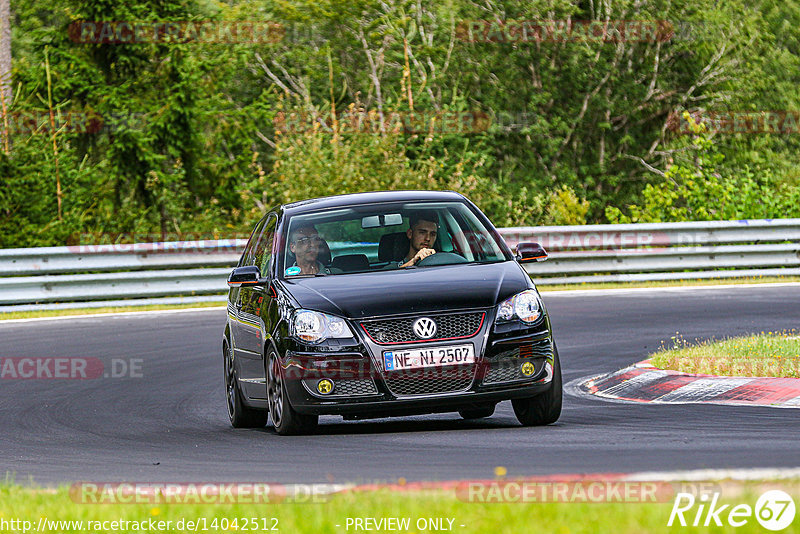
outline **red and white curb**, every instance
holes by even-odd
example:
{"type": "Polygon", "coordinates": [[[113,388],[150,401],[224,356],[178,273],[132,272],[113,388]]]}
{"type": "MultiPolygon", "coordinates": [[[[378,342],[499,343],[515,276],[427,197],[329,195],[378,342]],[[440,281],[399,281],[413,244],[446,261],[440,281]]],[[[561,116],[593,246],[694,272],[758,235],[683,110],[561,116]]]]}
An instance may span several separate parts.
{"type": "Polygon", "coordinates": [[[787,408],[800,408],[800,378],[788,378],[766,377],[759,378],[731,377],[683,373],[676,371],[659,369],[653,366],[648,359],[616,372],[592,378],[582,384],[581,390],[596,396],[609,399],[660,404],[675,404],[698,403],[769,406],[787,408]]]}

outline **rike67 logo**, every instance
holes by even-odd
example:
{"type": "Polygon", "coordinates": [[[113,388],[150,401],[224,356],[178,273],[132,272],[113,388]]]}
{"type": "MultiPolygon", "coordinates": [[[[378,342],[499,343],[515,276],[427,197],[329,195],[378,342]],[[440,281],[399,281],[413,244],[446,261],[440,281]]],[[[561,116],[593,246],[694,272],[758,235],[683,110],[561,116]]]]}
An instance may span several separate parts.
{"type": "Polygon", "coordinates": [[[785,530],[793,522],[796,510],[794,501],[790,495],[780,490],[771,490],[762,494],[756,502],[754,508],[747,504],[719,504],[720,493],[702,494],[698,497],[689,493],[677,493],[667,526],[721,526],[725,523],[734,527],[744,526],[754,518],[764,528],[773,531],[785,530]]]}

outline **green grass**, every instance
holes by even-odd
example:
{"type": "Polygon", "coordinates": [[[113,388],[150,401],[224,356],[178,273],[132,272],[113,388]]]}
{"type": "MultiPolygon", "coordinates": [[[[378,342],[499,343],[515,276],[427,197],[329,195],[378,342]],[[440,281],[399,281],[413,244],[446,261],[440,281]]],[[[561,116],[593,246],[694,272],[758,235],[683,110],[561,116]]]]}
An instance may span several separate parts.
{"type": "Polygon", "coordinates": [[[673,338],[673,348],[663,348],[651,356],[652,362],[657,368],[675,370],[681,372],[727,376],[764,377],[781,377],[800,378],[800,337],[795,330],[790,331],[770,332],[750,336],[698,342],[693,344],[678,336],[673,338]]]}
{"type": "Polygon", "coordinates": [[[225,307],[225,302],[198,302],[196,303],[153,305],[114,307],[88,308],[63,309],[55,310],[40,310],[13,312],[6,312],[0,313],[0,320],[52,317],[98,314],[121,313],[125,313],[141,311],[182,309],[214,307],[225,307]]]}
{"type": "MultiPolygon", "coordinates": [[[[180,520],[204,520],[209,532],[221,531],[210,527],[215,520],[238,518],[238,530],[243,531],[244,518],[267,518],[267,526],[275,525],[271,518],[276,518],[278,532],[325,534],[330,533],[359,532],[352,527],[346,528],[348,518],[410,518],[412,528],[394,532],[436,532],[417,529],[414,525],[419,518],[453,518],[453,533],[511,533],[539,532],[573,534],[612,533],[616,534],[673,533],[687,528],[667,525],[674,498],[674,493],[657,503],[522,503],[512,502],[488,504],[466,502],[457,498],[453,491],[393,492],[386,490],[343,494],[329,497],[326,502],[261,504],[85,504],[73,501],[66,486],[52,491],[31,489],[12,484],[0,485],[0,520],[24,519],[31,521],[36,529],[39,519],[97,521],[116,520],[139,521],[146,520],[171,521],[173,526],[162,531],[176,532],[175,524],[180,520]]],[[[722,485],[722,501],[753,506],[763,489],[753,487],[731,493],[722,485]]],[[[765,532],[752,516],[744,527],[734,528],[727,525],[722,528],[687,527],[691,532],[765,532]]],[[[798,498],[797,483],[787,486],[781,482],[781,488],[798,498]]],[[[798,519],[784,532],[797,532],[798,519]]],[[[690,523],[693,519],[694,512],[685,514],[690,523]]],[[[78,530],[62,528],[63,533],[78,530]]],[[[130,527],[116,532],[131,532],[130,527]]]]}
{"type": "Polygon", "coordinates": [[[541,292],[590,289],[611,289],[644,288],[675,287],[727,285],[750,284],[791,283],[800,282],[800,276],[789,276],[785,277],[751,277],[731,279],[700,279],[657,281],[629,282],[592,283],[572,284],[556,284],[552,285],[538,284],[538,288],[541,292]]]}

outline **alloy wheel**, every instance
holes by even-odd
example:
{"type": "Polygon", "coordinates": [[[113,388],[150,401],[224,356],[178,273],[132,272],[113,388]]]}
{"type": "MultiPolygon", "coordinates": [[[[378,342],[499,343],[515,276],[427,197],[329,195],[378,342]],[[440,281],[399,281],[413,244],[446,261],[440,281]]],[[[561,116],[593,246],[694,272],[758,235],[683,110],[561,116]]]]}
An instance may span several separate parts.
{"type": "Polygon", "coordinates": [[[234,368],[233,356],[233,352],[229,345],[226,344],[226,352],[224,360],[227,403],[228,412],[230,418],[234,418],[235,410],[236,380],[234,368]]]}
{"type": "Polygon", "coordinates": [[[280,370],[278,362],[274,355],[271,354],[268,367],[268,399],[270,415],[275,426],[279,426],[282,420],[283,412],[283,390],[280,370]]]}

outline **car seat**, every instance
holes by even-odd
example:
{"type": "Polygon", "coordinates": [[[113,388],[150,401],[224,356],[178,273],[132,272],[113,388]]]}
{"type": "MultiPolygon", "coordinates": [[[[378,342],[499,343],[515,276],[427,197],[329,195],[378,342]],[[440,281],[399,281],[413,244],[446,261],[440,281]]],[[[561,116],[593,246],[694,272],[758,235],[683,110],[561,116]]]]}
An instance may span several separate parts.
{"type": "Polygon", "coordinates": [[[370,266],[368,258],[365,254],[346,254],[334,257],[332,262],[331,267],[340,269],[345,272],[366,271],[370,269],[370,266]]]}

